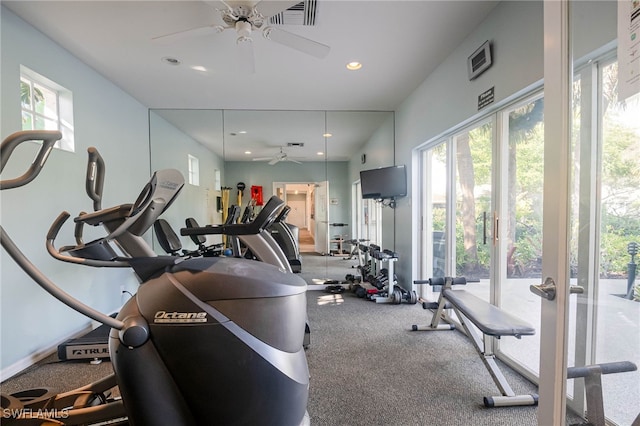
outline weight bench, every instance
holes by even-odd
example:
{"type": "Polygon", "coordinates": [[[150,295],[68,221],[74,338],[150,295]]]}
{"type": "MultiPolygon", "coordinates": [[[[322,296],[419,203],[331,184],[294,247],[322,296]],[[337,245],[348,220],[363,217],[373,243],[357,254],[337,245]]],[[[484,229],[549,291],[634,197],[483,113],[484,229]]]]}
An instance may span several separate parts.
{"type": "Polygon", "coordinates": [[[423,303],[423,309],[435,309],[431,322],[428,326],[412,325],[412,331],[422,331],[451,330],[455,329],[454,321],[447,310],[453,310],[466,334],[471,340],[476,350],[501,393],[501,396],[490,396],[484,397],[484,406],[489,407],[531,405],[537,405],[538,399],[538,394],[524,395],[516,395],[508,383],[496,362],[492,347],[492,338],[500,338],[504,336],[513,336],[517,338],[527,335],[535,335],[535,330],[531,325],[464,290],[453,290],[452,285],[457,284],[466,284],[467,280],[463,277],[445,277],[426,280],[416,280],[413,284],[425,284],[442,286],[438,302],[432,303],[423,303]],[[473,328],[469,327],[468,323],[472,324],[481,332],[482,336],[473,328]]]}

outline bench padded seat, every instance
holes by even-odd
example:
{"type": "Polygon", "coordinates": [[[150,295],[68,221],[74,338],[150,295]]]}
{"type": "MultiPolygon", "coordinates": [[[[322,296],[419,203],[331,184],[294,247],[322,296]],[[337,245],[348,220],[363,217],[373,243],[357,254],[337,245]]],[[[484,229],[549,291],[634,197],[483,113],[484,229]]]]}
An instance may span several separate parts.
{"type": "Polygon", "coordinates": [[[443,296],[485,334],[498,337],[503,336],[510,336],[535,335],[535,328],[529,324],[468,292],[463,290],[459,290],[443,289],[443,296]]]}

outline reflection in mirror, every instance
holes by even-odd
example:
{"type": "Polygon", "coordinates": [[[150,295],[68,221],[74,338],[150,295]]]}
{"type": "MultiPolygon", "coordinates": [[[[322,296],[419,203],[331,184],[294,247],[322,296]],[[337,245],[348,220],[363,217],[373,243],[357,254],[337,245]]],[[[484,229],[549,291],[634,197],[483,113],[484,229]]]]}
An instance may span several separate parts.
{"type": "MultiPolygon", "coordinates": [[[[221,194],[221,185],[224,174],[223,137],[223,122],[221,110],[151,110],[149,114],[151,170],[157,170],[167,168],[177,168],[185,177],[186,185],[172,206],[162,216],[179,236],[179,228],[184,227],[186,218],[193,217],[200,224],[220,223],[222,216],[219,206],[221,194]]],[[[180,237],[183,248],[188,250],[195,249],[196,245],[190,240],[180,237]]],[[[220,236],[207,236],[207,245],[220,242],[220,236]]],[[[154,250],[159,254],[165,254],[156,242],[154,235],[154,250]]]]}
{"type": "MultiPolygon", "coordinates": [[[[328,195],[320,193],[326,186],[327,179],[325,137],[325,113],[321,111],[272,111],[224,110],[226,184],[235,189],[241,181],[248,188],[259,188],[265,201],[273,195],[277,195],[293,208],[286,221],[297,227],[299,237],[304,243],[301,248],[303,252],[328,253],[327,209],[328,195]]],[[[248,195],[241,199],[246,206],[248,195]]]]}
{"type": "MultiPolygon", "coordinates": [[[[186,217],[194,216],[202,224],[220,223],[222,219],[216,201],[220,193],[215,185],[214,170],[220,170],[220,185],[231,189],[229,204],[240,204],[245,207],[253,195],[260,195],[264,203],[272,195],[280,196],[292,209],[286,221],[297,227],[302,252],[308,255],[344,254],[352,248],[346,244],[340,245],[340,239],[366,238],[393,249],[394,235],[393,212],[370,201],[362,202],[357,195],[360,170],[394,165],[394,112],[363,111],[187,110],[154,110],[150,113],[152,169],[175,167],[189,177],[189,154],[199,158],[200,186],[188,185],[173,207],[166,212],[173,228],[180,229],[186,217]],[[244,191],[237,191],[239,182],[245,185],[244,191]]],[[[331,276],[326,277],[337,279],[343,275],[331,276]]]]}
{"type": "Polygon", "coordinates": [[[327,130],[333,134],[328,147],[329,156],[333,158],[346,158],[348,162],[348,187],[341,186],[348,196],[344,197],[351,200],[347,208],[343,213],[344,221],[350,223],[349,238],[366,240],[385,248],[394,249],[395,233],[395,227],[393,210],[389,208],[382,208],[381,204],[372,200],[362,200],[359,182],[360,176],[360,171],[394,165],[394,150],[395,140],[394,113],[386,111],[361,111],[347,112],[327,112],[327,130]]]}

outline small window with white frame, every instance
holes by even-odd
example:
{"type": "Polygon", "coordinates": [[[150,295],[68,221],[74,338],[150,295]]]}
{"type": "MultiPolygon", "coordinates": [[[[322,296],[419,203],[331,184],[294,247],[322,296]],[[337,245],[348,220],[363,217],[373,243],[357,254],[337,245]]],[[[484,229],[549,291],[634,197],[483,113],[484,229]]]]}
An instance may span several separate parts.
{"type": "Polygon", "coordinates": [[[214,189],[217,191],[221,191],[221,171],[217,169],[215,171],[215,185],[214,189]]]}
{"type": "Polygon", "coordinates": [[[189,184],[196,186],[199,186],[199,159],[196,157],[188,154],[188,176],[189,184]]]}
{"type": "Polygon", "coordinates": [[[63,137],[54,147],[74,153],[73,99],[71,91],[28,68],[20,65],[20,86],[22,125],[22,130],[60,130],[63,137]]]}

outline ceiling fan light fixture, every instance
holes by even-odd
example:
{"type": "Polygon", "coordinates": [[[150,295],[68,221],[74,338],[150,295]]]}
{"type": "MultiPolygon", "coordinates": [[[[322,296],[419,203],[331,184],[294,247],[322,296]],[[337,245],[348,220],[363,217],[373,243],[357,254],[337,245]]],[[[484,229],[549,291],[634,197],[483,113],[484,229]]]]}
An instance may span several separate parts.
{"type": "Polygon", "coordinates": [[[353,71],[358,70],[362,68],[362,64],[361,63],[356,61],[351,61],[353,62],[349,62],[346,66],[347,69],[353,71]]]}
{"type": "Polygon", "coordinates": [[[240,20],[235,23],[235,28],[238,35],[239,36],[238,40],[239,42],[241,38],[248,38],[250,41],[250,37],[252,32],[252,26],[250,22],[242,20],[240,20]]]}

